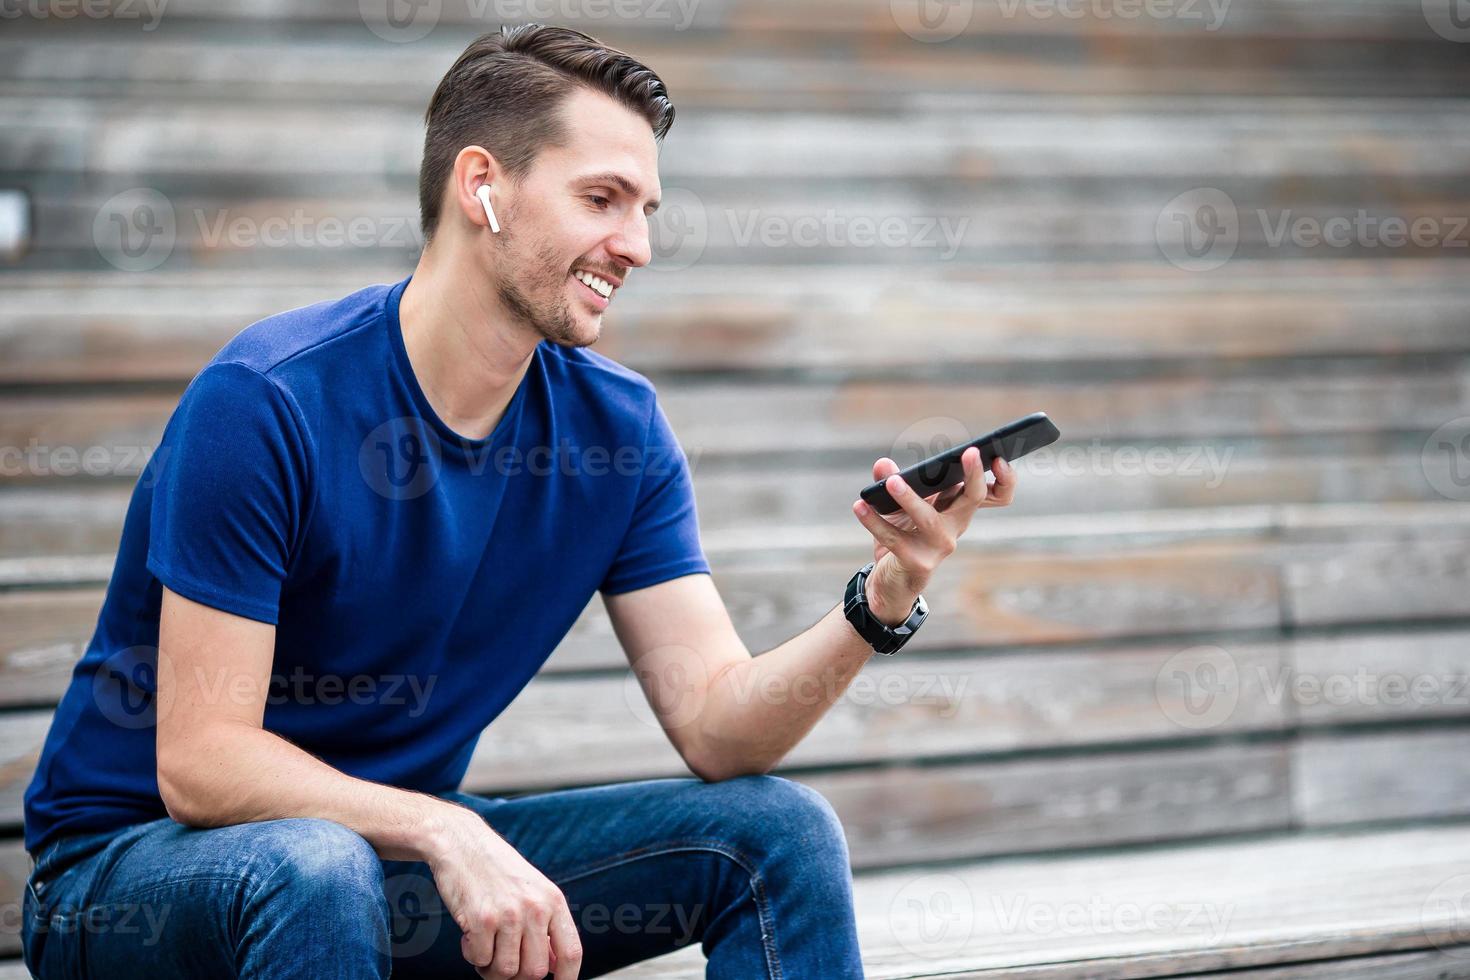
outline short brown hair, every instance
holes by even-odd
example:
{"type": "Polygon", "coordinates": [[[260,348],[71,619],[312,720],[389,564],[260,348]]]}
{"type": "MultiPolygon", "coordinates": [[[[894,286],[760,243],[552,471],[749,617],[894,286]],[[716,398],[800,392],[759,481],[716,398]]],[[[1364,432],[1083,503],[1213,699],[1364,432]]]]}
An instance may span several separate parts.
{"type": "Polygon", "coordinates": [[[443,190],[459,151],[470,144],[486,147],[514,181],[523,178],[542,149],[563,144],[568,135],[557,113],[562,103],[578,85],[605,93],[646,118],[660,141],[673,123],[674,109],[663,81],[653,71],[630,56],[574,29],[527,23],[482,35],[469,45],[439,83],[425,114],[427,128],[419,181],[420,222],[426,242],[437,228],[443,190]]]}

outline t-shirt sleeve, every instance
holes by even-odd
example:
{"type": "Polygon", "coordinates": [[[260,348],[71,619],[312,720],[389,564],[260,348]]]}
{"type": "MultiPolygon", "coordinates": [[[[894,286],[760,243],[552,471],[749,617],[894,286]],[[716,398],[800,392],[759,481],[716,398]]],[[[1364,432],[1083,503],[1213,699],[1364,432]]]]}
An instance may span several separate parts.
{"type": "Polygon", "coordinates": [[[647,587],[680,576],[711,571],[700,540],[694,491],[688,462],[660,405],[655,398],[645,444],[637,499],[630,522],[617,554],[599,589],[608,596],[647,587]]]}
{"type": "Polygon", "coordinates": [[[147,568],[169,589],[192,600],[245,617],[274,624],[278,619],[281,591],[306,510],[309,458],[304,432],[284,393],[270,380],[245,364],[223,362],[206,367],[187,387],[157,452],[167,452],[155,468],[147,568]]]}

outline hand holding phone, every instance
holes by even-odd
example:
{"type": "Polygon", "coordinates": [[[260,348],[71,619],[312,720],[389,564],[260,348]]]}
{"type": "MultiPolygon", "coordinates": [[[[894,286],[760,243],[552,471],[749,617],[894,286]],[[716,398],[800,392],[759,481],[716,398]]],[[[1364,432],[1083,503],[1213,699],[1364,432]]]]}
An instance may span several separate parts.
{"type": "MultiPolygon", "coordinates": [[[[1034,450],[1054,443],[1060,436],[1059,430],[1044,412],[1035,412],[1014,421],[972,441],[949,449],[900,471],[899,476],[921,497],[928,497],[961,483],[965,477],[961,457],[971,445],[980,449],[982,467],[988,470],[997,456],[1010,462],[1034,450]]],[[[901,509],[886,488],[886,479],[872,483],[860,492],[861,498],[880,514],[889,514],[901,509]]]]}

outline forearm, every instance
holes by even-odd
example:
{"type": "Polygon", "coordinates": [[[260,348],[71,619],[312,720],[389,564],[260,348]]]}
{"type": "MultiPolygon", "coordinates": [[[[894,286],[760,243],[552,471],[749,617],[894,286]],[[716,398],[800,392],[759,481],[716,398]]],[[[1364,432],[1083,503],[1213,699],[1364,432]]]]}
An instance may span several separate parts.
{"type": "Polygon", "coordinates": [[[430,861],[451,823],[472,812],[440,798],[348,776],[273,733],[250,725],[218,724],[190,734],[186,743],[159,760],[159,785],[170,813],[178,821],[193,826],[212,827],[291,817],[318,817],[338,822],[365,837],[384,860],[430,861]]]}
{"type": "Polygon", "coordinates": [[[773,649],[727,668],[712,682],[701,716],[702,774],[708,780],[769,771],[805,737],[845,691],[874,651],[848,623],[839,604],[811,628],[773,649]]]}

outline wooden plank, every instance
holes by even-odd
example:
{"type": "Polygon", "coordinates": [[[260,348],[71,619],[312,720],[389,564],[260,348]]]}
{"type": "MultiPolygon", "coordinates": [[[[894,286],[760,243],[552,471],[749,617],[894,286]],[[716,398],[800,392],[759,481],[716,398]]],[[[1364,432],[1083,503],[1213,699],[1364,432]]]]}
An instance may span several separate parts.
{"type": "MultiPolygon", "coordinates": [[[[1289,751],[1298,822],[1305,826],[1470,815],[1470,772],[1465,731],[1375,735],[1308,734],[1299,745],[1118,752],[1024,760],[939,764],[940,760],[1020,749],[1074,749],[1096,744],[1176,740],[1282,729],[1283,704],[1268,697],[1266,679],[1281,668],[1274,644],[1228,650],[1240,686],[1229,688],[1230,710],[1217,721],[1198,713],[1195,691],[1164,683],[1179,671],[1191,676],[1221,658],[1218,649],[1120,651],[977,660],[921,658],[910,665],[874,665],[780,768],[803,770],[826,765],[881,762],[885,767],[799,776],[822,789],[847,819],[859,866],[1248,829],[1280,818],[1289,751]],[[1075,683],[1059,689],[1058,676],[1075,683]],[[1407,757],[1425,764],[1405,768],[1407,757]]],[[[536,682],[486,731],[465,781],[466,790],[491,794],[687,774],[630,680],[597,678],[536,682]]],[[[45,711],[0,715],[0,822],[19,823],[20,802],[51,718],[45,711]]],[[[796,689],[765,696],[804,696],[796,689]]]]}
{"type": "Polygon", "coordinates": [[[82,656],[93,633],[103,598],[102,589],[72,589],[0,592],[0,621],[6,623],[0,637],[0,703],[8,705],[21,704],[56,703],[65,689],[75,664],[82,656]]]}
{"type": "Polygon", "coordinates": [[[1312,735],[1292,746],[1294,816],[1303,827],[1322,827],[1382,820],[1418,820],[1470,816],[1470,733],[1457,730],[1375,734],[1312,735]]]}
{"type": "MultiPolygon", "coordinates": [[[[1163,848],[1144,852],[978,862],[924,870],[857,874],[854,889],[867,975],[875,980],[901,980],[913,977],[1024,977],[1029,980],[1095,980],[1099,977],[1162,977],[1250,965],[1255,969],[1226,975],[1250,980],[1331,977],[1336,980],[1412,980],[1463,975],[1464,948],[1453,943],[1455,930],[1468,926],[1461,907],[1433,900],[1436,885],[1470,868],[1470,844],[1463,826],[1163,848]],[[913,909],[952,910],[950,930],[942,920],[920,920],[913,909]],[[1328,965],[1301,959],[1378,954],[1328,965]],[[1410,970],[1415,961],[1438,965],[1438,975],[1410,970]],[[1103,918],[1075,913],[1100,908],[1103,918]],[[1385,955],[1389,949],[1411,949],[1411,954],[1385,955]],[[1323,908],[1322,895],[1342,896],[1323,908]],[[1152,908],[1151,921],[1137,913],[1152,908]]],[[[704,956],[696,945],[609,975],[624,980],[682,980],[703,976],[704,956]]],[[[0,862],[13,871],[1,881],[0,901],[17,908],[27,863],[18,843],[0,844],[0,862]]],[[[6,929],[0,944],[9,955],[19,951],[19,937],[6,929]]],[[[25,978],[15,961],[0,967],[25,978]]]]}
{"type": "MultiPolygon", "coordinates": [[[[1110,179],[1108,193],[1100,198],[1091,179],[1067,184],[1065,178],[963,181],[927,180],[921,194],[908,182],[875,179],[750,181],[681,179],[669,206],[682,208],[689,233],[674,250],[658,253],[674,263],[731,266],[750,264],[941,266],[948,263],[1010,262],[1021,256],[1075,260],[1151,259],[1160,256],[1159,214],[1179,191],[1152,174],[1110,179]]],[[[365,257],[397,256],[407,269],[422,248],[415,189],[407,186],[386,192],[233,193],[216,186],[174,189],[165,184],[169,214],[160,225],[169,248],[153,261],[175,268],[353,267],[365,257]]],[[[1234,204],[1234,255],[1290,260],[1315,259],[1329,248],[1340,257],[1380,258],[1391,241],[1398,255],[1459,256],[1470,244],[1470,234],[1450,216],[1470,215],[1470,196],[1459,177],[1422,176],[1387,186],[1377,173],[1313,181],[1313,198],[1281,204],[1280,174],[1215,181],[1234,204]],[[1325,245],[1317,232],[1287,234],[1287,228],[1314,221],[1318,230],[1334,219],[1348,222],[1335,245],[1325,245]],[[1410,241],[1409,228],[1429,221],[1428,243],[1410,241]]],[[[39,190],[33,194],[34,232],[20,266],[32,268],[89,267],[99,259],[98,216],[132,208],[112,202],[124,186],[90,184],[39,190]]]]}
{"type": "MultiPolygon", "coordinates": [[[[1299,974],[1294,964],[1401,950],[1425,952],[1442,963],[1440,977],[1463,977],[1467,948],[1460,944],[1470,919],[1457,891],[1447,888],[1470,870],[1470,829],[1448,827],[1380,832],[1339,833],[1077,857],[1027,858],[857,876],[854,892],[867,976],[875,980],[908,980],[919,977],[958,980],[1084,980],[1212,975],[1256,977],[1239,969],[1292,966],[1278,976],[1339,976],[1316,965],[1299,974]]],[[[610,975],[623,980],[688,980],[702,975],[703,958],[697,945],[610,975]]]]}
{"type": "MultiPolygon", "coordinates": [[[[1326,3],[1313,15],[1284,0],[1244,0],[1229,6],[1229,16],[1215,20],[1203,8],[1166,7],[1164,16],[1128,15],[1143,8],[1037,6],[1020,9],[994,0],[966,6],[963,23],[944,22],[945,35],[968,39],[995,34],[1051,34],[1102,41],[1135,34],[1168,39],[1219,30],[1249,37],[1322,38],[1432,37],[1414,5],[1377,0],[1373,3],[1326,3]]],[[[843,37],[916,43],[895,30],[895,8],[879,0],[852,2],[829,0],[751,0],[739,3],[673,4],[639,4],[633,9],[641,13],[631,27],[623,8],[569,5],[555,20],[600,36],[636,38],[716,32],[733,35],[833,41],[843,37]]],[[[365,16],[356,5],[327,0],[294,3],[284,14],[266,0],[227,3],[217,0],[178,0],[167,7],[170,19],[211,19],[230,25],[263,22],[280,25],[347,24],[359,29],[365,16]]],[[[430,30],[484,29],[485,9],[471,0],[445,0],[422,31],[414,20],[412,38],[427,36],[430,30]]],[[[382,16],[368,21],[386,31],[382,16]]],[[[395,40],[409,40],[403,33],[389,32],[395,40]]]]}
{"type": "Polygon", "coordinates": [[[780,432],[785,446],[851,450],[893,447],[895,435],[926,442],[955,419],[1013,418],[1023,405],[1047,410],[1072,442],[1085,439],[1212,438],[1243,434],[1336,433],[1422,428],[1426,435],[1445,421],[1465,414],[1467,400],[1456,371],[1425,370],[1410,377],[1386,369],[1353,376],[1301,376],[1277,378],[1266,388],[1256,379],[1143,379],[1134,381],[949,383],[895,385],[891,382],[852,380],[831,387],[708,383],[695,390],[665,386],[661,399],[690,459],[710,453],[759,452],[769,447],[772,433],[780,432]]]}
{"type": "MultiPolygon", "coordinates": [[[[1171,37],[1165,46],[1150,36],[1119,36],[1081,52],[1065,38],[1033,37],[1020,45],[989,35],[958,44],[867,43],[860,47],[699,32],[672,39],[642,33],[629,46],[667,82],[682,113],[709,106],[768,105],[776,98],[794,108],[861,109],[898,108],[922,93],[956,91],[1155,95],[1159,93],[1441,95],[1466,69],[1442,41],[1340,40],[1328,45],[1240,36],[1218,31],[1171,37]],[[1376,67],[1389,59],[1401,70],[1385,73],[1376,67]]],[[[187,38],[152,37],[143,45],[73,23],[65,41],[42,34],[0,41],[0,82],[11,93],[30,95],[44,92],[141,99],[204,99],[299,102],[304,96],[318,102],[425,105],[436,82],[462,49],[464,37],[433,34],[414,44],[381,45],[304,24],[294,27],[289,41],[253,35],[249,25],[195,26],[187,38]],[[363,57],[372,57],[382,70],[365,77],[359,68],[363,57]]]]}
{"type": "MultiPolygon", "coordinates": [[[[1136,97],[1090,99],[993,95],[959,113],[956,105],[910,107],[904,112],[851,118],[811,112],[771,113],[713,109],[680,121],[660,153],[660,177],[667,186],[680,187],[686,179],[809,177],[835,181],[859,177],[952,178],[1133,178],[1147,173],[1183,181],[1174,194],[1198,185],[1199,177],[1285,175],[1316,179],[1357,175],[1452,179],[1470,168],[1470,123],[1451,103],[1342,98],[1176,100],[1156,99],[1146,106],[1136,97]],[[1363,154],[1365,140],[1382,152],[1363,154]]],[[[59,96],[41,96],[0,103],[0,122],[9,136],[0,151],[0,169],[69,174],[146,176],[151,183],[170,175],[196,180],[237,175],[281,181],[276,190],[311,187],[319,191],[342,179],[414,180],[421,160],[422,110],[388,106],[342,106],[328,115],[309,105],[99,103],[59,96]],[[328,150],[346,144],[358,150],[349,157],[328,150]],[[287,177],[313,178],[291,185],[287,177]]]]}
{"type": "MultiPolygon", "coordinates": [[[[1159,359],[1253,359],[1331,355],[1465,353],[1470,342],[1464,319],[1470,284],[1458,262],[1373,264],[1348,278],[1324,275],[1315,262],[1309,272],[1276,277],[1234,273],[1234,264],[1186,283],[1169,276],[1129,277],[1124,268],[1100,269],[1083,281],[967,280],[893,269],[690,266],[675,276],[647,274],[620,293],[596,350],[641,371],[772,369],[931,370],[934,364],[989,366],[1076,361],[1128,363],[1159,359]],[[900,323],[909,344],[888,343],[900,323]]],[[[8,278],[6,307],[0,311],[0,381],[186,380],[243,327],[274,313],[350,293],[387,270],[372,269],[309,283],[276,274],[243,286],[238,281],[156,272],[125,277],[36,274],[8,278]]]]}
{"type": "Polygon", "coordinates": [[[0,715],[0,824],[21,825],[23,796],[39,761],[41,747],[51,720],[50,712],[19,712],[0,715]]]}
{"type": "Polygon", "coordinates": [[[995,976],[1002,969],[1031,968],[1004,976],[1067,978],[1110,976],[1155,976],[1401,949],[1421,949],[1463,938],[1467,912],[1435,889],[1470,868],[1465,827],[1374,835],[1348,835],[1235,843],[1202,849],[1176,849],[1055,861],[1006,861],[931,879],[925,872],[900,872],[869,879],[859,902],[859,924],[871,977],[900,977],[920,975],[995,976]],[[919,924],[907,901],[950,897],[961,918],[926,944],[913,931],[919,924]]]}
{"type": "MultiPolygon", "coordinates": [[[[1115,742],[1184,739],[1243,731],[1277,730],[1288,724],[1313,728],[1387,720],[1465,719],[1470,716],[1465,684],[1470,631],[1458,628],[1405,633],[1386,631],[1245,643],[1226,641],[1185,646],[1178,641],[1104,648],[1048,649],[1013,655],[909,656],[903,664],[871,663],[803,742],[782,763],[801,768],[861,761],[931,758],[1115,742]],[[1222,696],[1220,707],[1185,698],[1184,680],[1205,680],[1205,669],[1222,696]]],[[[592,783],[613,770],[638,779],[687,772],[662,734],[632,676],[567,676],[556,658],[483,734],[467,778],[478,789],[539,788],[592,783]]],[[[16,643],[0,657],[0,705],[54,704],[64,692],[86,638],[72,645],[32,648],[16,643]]],[[[0,601],[8,622],[20,623],[28,607],[42,606],[40,593],[16,593],[0,601]]],[[[823,688],[820,676],[800,686],[746,692],[751,697],[798,699],[823,688]]]]}
{"type": "Polygon", "coordinates": [[[1346,549],[1326,544],[1303,546],[1283,567],[1284,613],[1287,623],[1304,626],[1367,621],[1408,620],[1470,614],[1470,545],[1460,539],[1435,542],[1427,541],[1407,549],[1391,541],[1363,542],[1346,549]]]}
{"type": "MultiPolygon", "coordinates": [[[[1449,459],[1390,451],[1358,454],[1293,455],[1294,440],[1264,443],[1238,442],[1176,445],[1165,442],[1137,447],[1136,458],[1107,461],[1099,454],[1057,455],[1050,465],[1023,462],[1024,489],[1005,513],[1008,518],[1209,508],[1256,507],[1278,504],[1434,503],[1442,499],[1434,487],[1448,485],[1449,459]]],[[[870,461],[855,456],[848,464],[755,472],[723,468],[697,468],[694,478],[702,534],[712,541],[740,533],[779,537],[782,529],[849,528],[854,475],[864,473],[870,461]]],[[[58,486],[0,485],[0,561],[47,557],[105,557],[115,553],[133,487],[109,481],[67,481],[58,486]]]]}
{"type": "MultiPolygon", "coordinates": [[[[993,518],[973,526],[928,592],[933,609],[942,610],[913,642],[914,651],[1078,642],[1143,635],[1195,635],[1217,631],[1275,629],[1283,627],[1281,569],[1309,546],[1323,563],[1331,553],[1325,544],[1302,545],[1287,539],[1272,509],[1224,510],[1190,514],[1116,515],[1104,526],[1084,518],[993,518]]],[[[741,534],[707,546],[719,588],[749,649],[768,650],[808,627],[837,604],[836,588],[864,558],[864,548],[853,534],[815,530],[782,532],[783,545],[741,534]]],[[[22,624],[17,641],[3,649],[10,663],[33,666],[55,684],[60,656],[70,656],[90,634],[102,593],[80,588],[41,588],[59,582],[74,586],[105,583],[113,559],[101,555],[97,559],[0,561],[0,582],[30,587],[28,592],[0,593],[0,607],[22,624]]],[[[1386,545],[1350,541],[1370,519],[1388,523],[1400,553],[1418,555],[1431,583],[1416,607],[1422,616],[1463,616],[1466,575],[1452,564],[1466,549],[1470,533],[1462,506],[1446,504],[1396,511],[1386,505],[1346,509],[1337,515],[1338,552],[1349,558],[1386,545]]],[[[599,601],[593,599],[550,660],[546,670],[618,667],[625,660],[599,601]]],[[[1365,619],[1364,610],[1330,603],[1322,595],[1344,587],[1339,579],[1298,580],[1290,584],[1294,605],[1315,603],[1351,622],[1365,619]]],[[[1382,589],[1382,570],[1367,565],[1359,573],[1382,589]]]]}
{"type": "MultiPolygon", "coordinates": [[[[0,956],[19,954],[21,949],[20,934],[20,917],[25,883],[29,876],[31,865],[30,857],[22,847],[20,841],[0,840],[0,906],[6,913],[0,920],[0,956]]],[[[29,975],[23,971],[20,976],[24,977],[29,975]]]]}
{"type": "MultiPolygon", "coordinates": [[[[916,643],[930,649],[1004,644],[1069,642],[1110,637],[1278,627],[1283,623],[1279,577],[1284,564],[1299,561],[1304,546],[1330,561],[1329,546],[1285,543],[1269,509],[1178,515],[1116,515],[1110,527],[1087,527],[1088,522],[996,517],[972,529],[931,588],[933,608],[959,610],[955,616],[936,617],[916,643]]],[[[826,613],[835,602],[829,583],[845,581],[864,550],[851,534],[813,531],[786,533],[783,547],[742,535],[707,544],[721,590],[750,649],[765,649],[784,641],[826,613]]],[[[1463,616],[1465,572],[1457,566],[1466,549],[1467,526],[1455,521],[1463,509],[1447,504],[1416,509],[1416,521],[1395,529],[1405,540],[1396,550],[1421,558],[1400,560],[1400,567],[1416,561],[1432,587],[1417,600],[1420,615],[1463,616]]],[[[555,655],[564,666],[605,666],[619,659],[609,624],[594,600],[555,655]]],[[[44,560],[0,563],[0,581],[31,586],[105,581],[111,562],[102,557],[96,561],[44,560]]],[[[1294,605],[1316,604],[1335,609],[1322,595],[1343,587],[1338,580],[1297,578],[1291,584],[1294,605]]],[[[1388,545],[1344,543],[1338,549],[1350,558],[1388,545]]],[[[1340,606],[1339,615],[1350,622],[1373,618],[1371,610],[1340,606]]],[[[1384,571],[1371,566],[1363,572],[1369,591],[1384,571]]],[[[1342,519],[1362,521],[1366,511],[1350,508],[1342,519]]]]}
{"type": "MultiPolygon", "coordinates": [[[[934,617],[914,644],[930,649],[969,645],[1040,644],[1125,636],[1271,627],[1280,622],[1279,597],[1269,525],[1239,532],[1191,532],[1164,546],[1143,539],[1130,546],[1110,538],[1110,550],[1064,554],[999,553],[978,534],[953,556],[928,593],[932,608],[954,612],[934,617]]],[[[871,552],[848,534],[848,544],[769,555],[715,552],[716,582],[747,645],[759,651],[782,643],[824,616],[841,599],[841,586],[871,552]]],[[[595,598],[553,656],[569,667],[609,666],[623,658],[600,603],[595,598]]],[[[40,585],[76,576],[70,564],[39,562],[0,567],[0,580],[40,585]]],[[[105,578],[110,564],[99,560],[86,570],[89,581],[105,578]]],[[[76,635],[75,623],[56,635],[76,635]]],[[[39,641],[43,649],[57,641],[39,641]]]]}
{"type": "Polygon", "coordinates": [[[1106,843],[1154,841],[1226,833],[1287,829],[1290,817],[1283,794],[1289,794],[1287,757],[1281,745],[1216,747],[1168,752],[1107,753],[1069,759],[916,767],[908,766],[803,775],[800,780],[822,791],[843,819],[855,868],[1102,845],[1106,843]]]}
{"type": "MultiPolygon", "coordinates": [[[[1269,703],[1264,683],[1284,670],[1279,643],[1263,643],[1232,648],[1229,663],[1238,684],[1230,689],[1231,711],[1206,729],[1188,691],[1174,679],[1222,659],[1217,648],[1181,649],[1175,644],[992,656],[913,656],[905,663],[871,661],[802,743],[781,762],[784,768],[954,757],[1123,742],[1186,740],[1203,735],[1278,730],[1286,723],[1281,702],[1269,703]]],[[[619,677],[537,677],[482,735],[465,782],[480,789],[536,788],[595,783],[610,773],[633,779],[687,774],[630,671],[619,677]]],[[[830,677],[813,676],[779,686],[737,689],[738,697],[769,703],[807,703],[834,684],[830,677]]],[[[679,717],[697,725],[700,704],[680,705],[679,717]]]]}
{"type": "MultiPolygon", "coordinates": [[[[1251,966],[1262,972],[1229,975],[1265,980],[1289,977],[1418,980],[1419,973],[1324,972],[1319,963],[1274,974],[1270,965],[1376,953],[1395,968],[1412,958],[1381,956],[1387,950],[1412,950],[1454,972],[1464,965],[1464,952],[1453,941],[1470,923],[1462,906],[1437,899],[1436,886],[1470,870],[1470,832],[1461,826],[1373,832],[1342,833],[1064,857],[1031,857],[855,875],[855,896],[867,975],[875,980],[903,980],[914,977],[983,978],[1022,977],[1039,980],[1080,980],[1102,976],[1156,977],[1251,966]],[[916,917],[950,911],[949,920],[916,917]]],[[[685,980],[703,975],[703,956],[697,945],[613,974],[625,980],[685,980]]],[[[16,908],[29,863],[17,841],[0,845],[0,904],[16,908]]],[[[17,953],[18,936],[0,932],[0,949],[17,953]]]]}
{"type": "Polygon", "coordinates": [[[1291,638],[1284,652],[1284,661],[1291,666],[1284,686],[1266,685],[1271,699],[1284,703],[1300,724],[1317,726],[1391,721],[1409,718],[1460,718],[1470,712],[1470,633],[1462,629],[1419,629],[1389,632],[1347,633],[1336,630],[1327,636],[1291,638]]]}
{"type": "MultiPolygon", "coordinates": [[[[873,379],[804,384],[724,381],[661,386],[659,398],[695,471],[706,460],[782,451],[890,455],[968,429],[962,420],[1008,420],[1023,410],[1046,409],[1064,431],[1066,440],[1037,454],[1039,460],[1090,449],[1090,439],[1114,453],[1123,440],[1214,440],[1245,436],[1338,435],[1399,430],[1428,434],[1446,421],[1470,412],[1459,359],[1444,358],[1416,373],[1359,368],[1340,376],[1300,367],[1264,388],[1258,379],[1189,377],[1080,381],[1000,381],[990,384],[927,382],[903,385],[873,379]]],[[[65,395],[43,391],[0,395],[0,447],[8,447],[0,482],[135,476],[143,472],[179,399],[177,392],[83,393],[65,395]]]]}
{"type": "MultiPolygon", "coordinates": [[[[1098,753],[1021,761],[990,761],[916,765],[904,763],[798,777],[825,792],[844,819],[855,867],[1153,840],[1287,828],[1290,812],[1287,750],[1280,744],[1098,753]]],[[[0,715],[0,823],[20,824],[23,793],[34,770],[51,716],[44,711],[0,715]]],[[[662,775],[688,776],[669,747],[636,735],[637,720],[624,718],[629,737],[619,733],[619,745],[655,750],[655,757],[674,761],[660,768],[625,759],[599,772],[579,766],[587,785],[662,775]]],[[[551,744],[557,735],[538,717],[538,732],[499,740],[538,754],[511,762],[504,772],[519,776],[541,761],[565,773],[555,754],[573,744],[551,744]]],[[[507,782],[483,755],[463,786],[469,792],[500,794],[527,789],[507,782]]],[[[827,755],[862,761],[859,756],[826,743],[827,755]]],[[[946,733],[934,732],[927,741],[943,741],[946,733]]]]}
{"type": "Polygon", "coordinates": [[[1191,974],[1199,980],[1317,980],[1449,980],[1470,975],[1470,947],[1446,945],[1445,948],[1412,952],[1348,957],[1341,959],[1203,974],[1191,974]]]}

